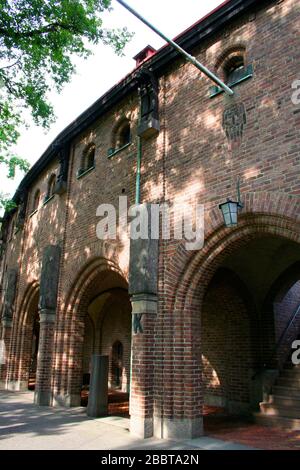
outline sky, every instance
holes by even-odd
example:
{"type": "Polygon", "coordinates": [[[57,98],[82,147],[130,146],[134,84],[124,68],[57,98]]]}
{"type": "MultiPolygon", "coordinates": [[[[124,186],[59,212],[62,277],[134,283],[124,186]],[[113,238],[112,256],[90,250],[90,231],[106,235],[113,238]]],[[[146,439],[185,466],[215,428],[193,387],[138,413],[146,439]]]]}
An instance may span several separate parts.
{"type": "MultiPolygon", "coordinates": [[[[134,69],[136,63],[132,58],[148,44],[157,49],[164,45],[164,41],[114,0],[112,1],[113,11],[103,15],[104,27],[119,27],[126,26],[135,35],[125,48],[123,57],[117,56],[109,46],[99,45],[93,48],[93,55],[86,60],[76,58],[77,73],[73,77],[72,81],[66,85],[61,93],[49,92],[49,98],[54,107],[56,119],[48,132],[32,124],[26,129],[21,129],[21,136],[15,150],[20,157],[25,158],[33,165],[60,132],[72,121],[95,101],[126,75],[134,69]]],[[[127,0],[127,3],[145,17],[166,35],[173,38],[211,11],[225,0],[186,0],[184,2],[177,0],[127,0]]],[[[12,196],[24,175],[18,172],[14,180],[7,179],[1,170],[1,177],[0,192],[12,196]]]]}

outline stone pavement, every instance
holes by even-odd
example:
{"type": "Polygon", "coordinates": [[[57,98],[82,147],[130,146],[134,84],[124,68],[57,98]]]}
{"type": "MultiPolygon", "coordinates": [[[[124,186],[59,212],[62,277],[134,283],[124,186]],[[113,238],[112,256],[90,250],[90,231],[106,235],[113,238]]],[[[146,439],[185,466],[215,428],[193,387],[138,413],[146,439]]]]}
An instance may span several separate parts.
{"type": "Polygon", "coordinates": [[[210,437],[202,437],[194,440],[178,441],[151,439],[144,440],[136,438],[130,435],[128,430],[129,420],[124,418],[117,418],[111,417],[94,419],[86,417],[86,408],[62,408],[38,407],[33,404],[33,392],[16,392],[0,391],[0,450],[127,450],[131,449],[164,450],[240,450],[252,449],[250,447],[210,437]]]}

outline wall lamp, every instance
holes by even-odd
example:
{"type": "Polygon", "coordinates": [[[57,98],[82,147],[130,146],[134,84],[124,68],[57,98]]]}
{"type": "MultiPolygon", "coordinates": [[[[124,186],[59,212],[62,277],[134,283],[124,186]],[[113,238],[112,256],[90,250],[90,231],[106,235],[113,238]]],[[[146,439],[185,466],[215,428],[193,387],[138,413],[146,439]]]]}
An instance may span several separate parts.
{"type": "Polygon", "coordinates": [[[223,216],[224,222],[226,227],[229,228],[236,226],[238,222],[238,213],[243,207],[243,205],[241,201],[240,190],[240,182],[238,179],[237,186],[237,201],[232,201],[232,200],[228,198],[226,202],[219,205],[219,209],[221,210],[223,216]]]}

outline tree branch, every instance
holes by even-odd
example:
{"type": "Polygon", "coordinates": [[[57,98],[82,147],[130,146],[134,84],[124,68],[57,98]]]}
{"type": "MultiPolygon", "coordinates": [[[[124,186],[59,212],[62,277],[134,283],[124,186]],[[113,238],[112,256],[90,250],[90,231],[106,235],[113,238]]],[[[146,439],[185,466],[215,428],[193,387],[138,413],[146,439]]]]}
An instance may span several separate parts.
{"type": "Polygon", "coordinates": [[[12,38],[14,37],[19,38],[26,37],[30,38],[36,36],[54,32],[61,30],[65,30],[69,31],[73,33],[80,33],[80,30],[75,27],[74,25],[57,22],[53,23],[40,28],[27,31],[16,31],[14,30],[10,31],[0,26],[0,36],[12,38]]]}

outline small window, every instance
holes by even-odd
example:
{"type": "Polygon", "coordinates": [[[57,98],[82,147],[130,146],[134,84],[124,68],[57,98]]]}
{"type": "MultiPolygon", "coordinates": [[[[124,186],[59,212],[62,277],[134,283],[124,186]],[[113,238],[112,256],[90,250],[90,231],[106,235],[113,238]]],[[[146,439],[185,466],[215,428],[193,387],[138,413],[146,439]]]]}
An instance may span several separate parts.
{"type": "Polygon", "coordinates": [[[95,167],[95,144],[93,143],[89,145],[88,145],[83,152],[81,158],[80,167],[78,170],[77,175],[78,177],[87,171],[95,167]]]}
{"type": "Polygon", "coordinates": [[[121,121],[115,128],[113,132],[112,139],[112,146],[108,151],[108,156],[112,155],[119,150],[128,145],[131,143],[131,128],[129,119],[126,118],[121,121]]]}
{"type": "Polygon", "coordinates": [[[245,67],[244,58],[242,55],[234,55],[227,60],[224,65],[224,73],[225,79],[227,84],[234,83],[238,81],[243,73],[245,67]]]}
{"type": "Polygon", "coordinates": [[[116,388],[121,388],[122,384],[123,362],[123,345],[120,341],[116,341],[113,345],[112,350],[112,378],[113,386],[116,388]]]}
{"type": "Polygon", "coordinates": [[[34,195],[32,206],[32,212],[36,211],[38,209],[40,200],[40,191],[39,189],[37,190],[36,191],[34,195]]]}
{"type": "Polygon", "coordinates": [[[93,167],[94,167],[95,161],[95,146],[91,146],[86,153],[85,160],[85,169],[89,169],[93,167]]]}
{"type": "Polygon", "coordinates": [[[116,149],[121,148],[130,143],[131,139],[131,135],[130,122],[128,121],[126,121],[120,126],[119,131],[117,136],[116,149]]]}
{"type": "Polygon", "coordinates": [[[56,176],[55,174],[52,174],[49,179],[48,184],[47,190],[47,194],[45,198],[45,201],[49,200],[55,194],[56,176]]]}

